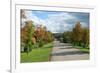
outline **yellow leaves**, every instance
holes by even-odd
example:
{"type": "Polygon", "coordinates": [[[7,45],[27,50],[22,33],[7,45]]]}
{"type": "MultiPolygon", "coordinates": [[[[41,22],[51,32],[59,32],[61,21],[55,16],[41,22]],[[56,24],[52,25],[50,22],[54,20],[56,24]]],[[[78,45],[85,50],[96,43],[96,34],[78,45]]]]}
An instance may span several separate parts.
{"type": "Polygon", "coordinates": [[[36,38],[34,37],[32,37],[32,43],[35,44],[36,42],[36,38]]]}

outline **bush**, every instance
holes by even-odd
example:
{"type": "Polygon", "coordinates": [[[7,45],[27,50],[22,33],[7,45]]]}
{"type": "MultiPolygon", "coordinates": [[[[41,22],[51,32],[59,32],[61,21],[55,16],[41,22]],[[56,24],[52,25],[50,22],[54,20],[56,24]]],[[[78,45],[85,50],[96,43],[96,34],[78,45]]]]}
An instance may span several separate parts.
{"type": "Polygon", "coordinates": [[[44,41],[43,40],[39,40],[39,47],[42,47],[44,45],[44,41]]]}

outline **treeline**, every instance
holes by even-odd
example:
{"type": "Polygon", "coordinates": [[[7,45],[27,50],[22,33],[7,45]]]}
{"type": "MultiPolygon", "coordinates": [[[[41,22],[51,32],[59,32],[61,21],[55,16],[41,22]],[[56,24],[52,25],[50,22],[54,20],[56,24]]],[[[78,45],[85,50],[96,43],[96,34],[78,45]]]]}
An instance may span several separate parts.
{"type": "Polygon", "coordinates": [[[27,52],[28,53],[29,52],[34,48],[42,47],[44,44],[52,42],[54,40],[53,35],[50,31],[47,31],[46,27],[45,27],[41,25],[37,25],[36,27],[32,21],[27,21],[26,20],[25,25],[24,27],[21,27],[21,51],[23,52],[27,52]]]}
{"type": "Polygon", "coordinates": [[[68,31],[63,33],[63,42],[67,43],[71,43],[75,46],[76,44],[76,46],[80,46],[84,48],[88,48],[89,50],[89,28],[84,27],[84,29],[81,25],[80,22],[77,22],[75,26],[72,30],[73,31],[68,31]]]}

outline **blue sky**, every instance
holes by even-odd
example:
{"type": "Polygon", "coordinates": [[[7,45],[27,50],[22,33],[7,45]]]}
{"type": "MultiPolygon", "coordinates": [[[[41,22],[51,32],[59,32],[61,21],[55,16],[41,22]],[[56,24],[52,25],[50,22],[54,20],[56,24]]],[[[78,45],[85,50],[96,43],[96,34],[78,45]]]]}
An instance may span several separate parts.
{"type": "Polygon", "coordinates": [[[29,10],[25,10],[25,14],[27,17],[27,19],[32,20],[34,23],[34,25],[39,25],[40,24],[44,26],[46,26],[47,30],[48,30],[54,33],[58,32],[62,32],[71,30],[79,20],[82,25],[82,27],[89,27],[89,13],[75,12],[66,12],[68,11],[64,12],[58,11],[57,12],[53,11],[39,11],[29,10]]]}

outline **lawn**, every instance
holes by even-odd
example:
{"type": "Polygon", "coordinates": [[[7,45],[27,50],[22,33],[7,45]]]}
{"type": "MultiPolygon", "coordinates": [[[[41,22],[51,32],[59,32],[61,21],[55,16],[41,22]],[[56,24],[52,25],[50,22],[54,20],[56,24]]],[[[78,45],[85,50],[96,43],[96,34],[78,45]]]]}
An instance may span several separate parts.
{"type": "Polygon", "coordinates": [[[34,62],[44,62],[49,61],[51,52],[53,45],[52,43],[48,43],[50,44],[46,44],[42,47],[33,49],[30,53],[29,51],[29,54],[25,53],[21,53],[21,63],[25,63],[34,62]]]}
{"type": "Polygon", "coordinates": [[[72,46],[79,49],[80,49],[80,51],[88,53],[90,52],[89,49],[81,47],[82,46],[72,46]]]}

